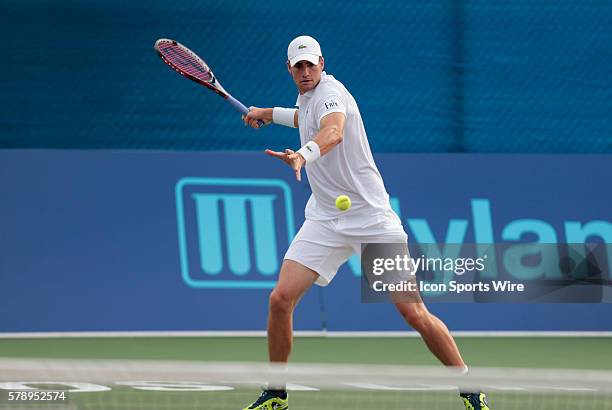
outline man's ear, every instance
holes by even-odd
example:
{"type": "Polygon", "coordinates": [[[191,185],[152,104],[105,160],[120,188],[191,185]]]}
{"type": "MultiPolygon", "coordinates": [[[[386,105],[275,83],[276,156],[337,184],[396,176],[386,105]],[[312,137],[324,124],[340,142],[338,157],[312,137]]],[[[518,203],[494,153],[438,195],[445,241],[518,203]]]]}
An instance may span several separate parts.
{"type": "Polygon", "coordinates": [[[322,71],[324,68],[324,58],[322,56],[320,57],[319,57],[322,71]]]}
{"type": "Polygon", "coordinates": [[[289,61],[286,62],[288,72],[291,74],[291,67],[289,61]]]}

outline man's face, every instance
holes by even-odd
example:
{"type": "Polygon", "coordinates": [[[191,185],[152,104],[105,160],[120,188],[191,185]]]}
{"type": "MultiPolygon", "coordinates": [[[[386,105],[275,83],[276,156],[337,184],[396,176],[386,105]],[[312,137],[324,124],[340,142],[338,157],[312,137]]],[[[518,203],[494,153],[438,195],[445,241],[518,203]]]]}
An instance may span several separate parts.
{"type": "Polygon", "coordinates": [[[292,67],[287,63],[288,70],[292,76],[295,83],[301,95],[317,86],[320,80],[324,65],[323,57],[320,57],[317,65],[311,63],[311,62],[303,60],[298,62],[292,67]]]}

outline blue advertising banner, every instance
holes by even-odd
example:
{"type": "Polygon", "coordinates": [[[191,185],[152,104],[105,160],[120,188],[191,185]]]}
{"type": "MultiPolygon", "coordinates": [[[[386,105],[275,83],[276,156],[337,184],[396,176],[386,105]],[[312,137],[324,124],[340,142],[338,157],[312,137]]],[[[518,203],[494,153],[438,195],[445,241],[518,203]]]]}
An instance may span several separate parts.
{"type": "MultiPolygon", "coordinates": [[[[297,183],[291,171],[281,162],[256,152],[161,152],[0,150],[0,332],[80,331],[265,330],[268,294],[275,282],[285,250],[303,221],[303,210],[310,192],[307,182],[297,183]]],[[[612,242],[612,193],[608,187],[612,176],[610,156],[522,155],[440,155],[378,154],[375,158],[393,202],[411,240],[426,243],[488,243],[522,241],[550,243],[612,242]]],[[[592,303],[550,304],[448,304],[432,302],[429,307],[453,330],[612,331],[612,305],[593,297],[592,303]]],[[[346,331],[404,330],[408,329],[390,304],[361,304],[359,261],[353,256],[324,291],[310,290],[296,310],[295,327],[300,330],[320,330],[324,319],[329,330],[346,331]]]]}

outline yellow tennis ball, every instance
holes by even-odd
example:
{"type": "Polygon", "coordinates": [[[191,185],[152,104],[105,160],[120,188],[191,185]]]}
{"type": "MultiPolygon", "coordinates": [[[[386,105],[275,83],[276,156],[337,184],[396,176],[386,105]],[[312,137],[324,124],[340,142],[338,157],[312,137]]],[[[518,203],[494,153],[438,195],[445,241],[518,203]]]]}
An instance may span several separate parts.
{"type": "Polygon", "coordinates": [[[336,203],[335,201],[336,206],[339,210],[344,211],[348,210],[351,206],[351,202],[350,198],[346,195],[341,195],[336,198],[336,203]]]}

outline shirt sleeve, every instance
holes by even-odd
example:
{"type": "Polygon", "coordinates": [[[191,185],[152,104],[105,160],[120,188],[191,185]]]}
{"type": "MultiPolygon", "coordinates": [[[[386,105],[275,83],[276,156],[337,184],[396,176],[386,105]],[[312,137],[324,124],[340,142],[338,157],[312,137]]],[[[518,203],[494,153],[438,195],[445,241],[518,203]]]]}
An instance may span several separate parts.
{"type": "Polygon", "coordinates": [[[315,114],[317,119],[317,123],[320,128],[320,122],[323,117],[331,113],[342,112],[346,117],[346,105],[343,98],[337,93],[333,93],[327,95],[319,100],[319,101],[315,106],[315,114]]]}

